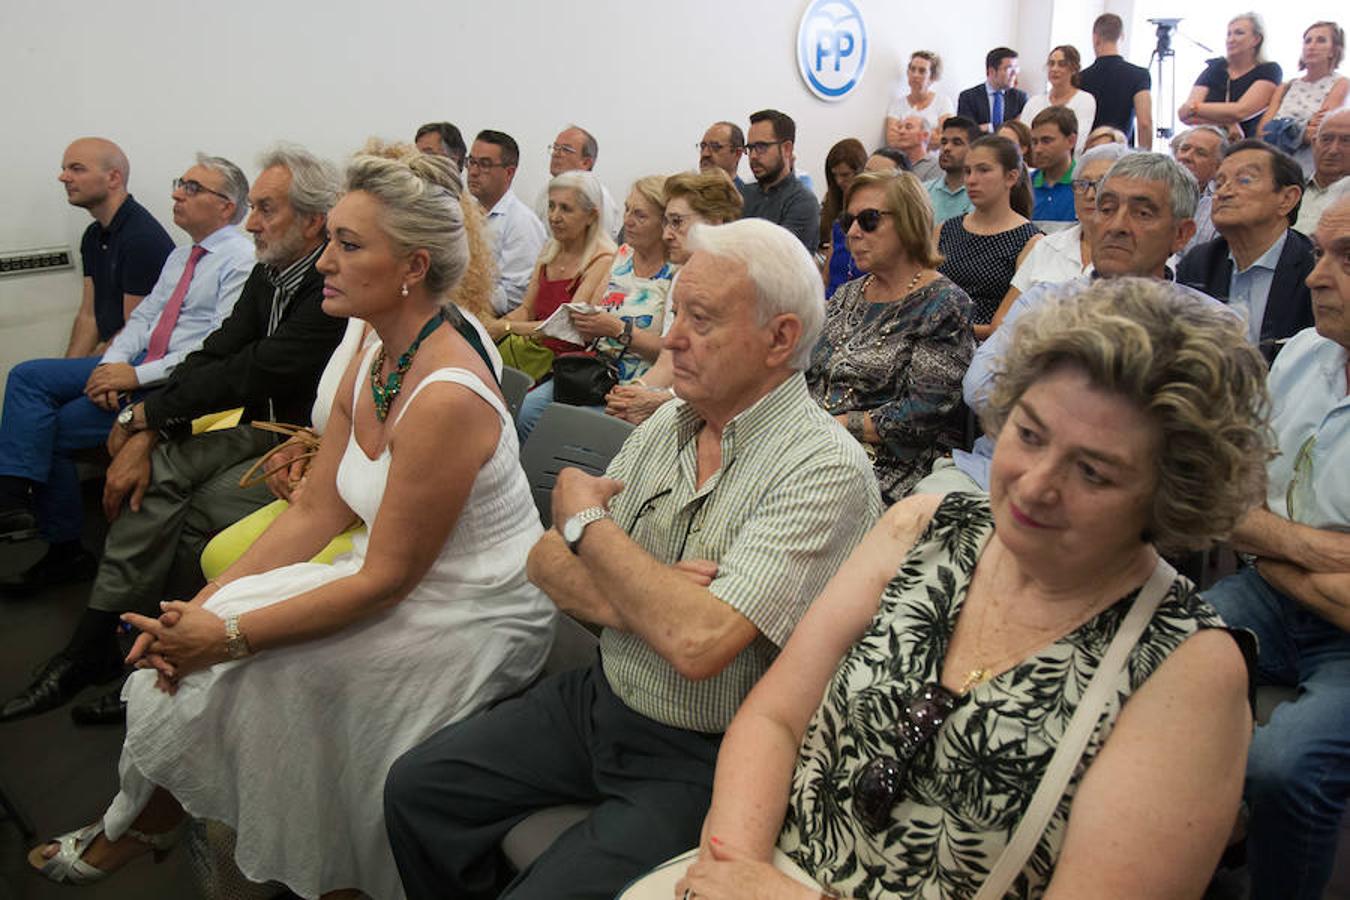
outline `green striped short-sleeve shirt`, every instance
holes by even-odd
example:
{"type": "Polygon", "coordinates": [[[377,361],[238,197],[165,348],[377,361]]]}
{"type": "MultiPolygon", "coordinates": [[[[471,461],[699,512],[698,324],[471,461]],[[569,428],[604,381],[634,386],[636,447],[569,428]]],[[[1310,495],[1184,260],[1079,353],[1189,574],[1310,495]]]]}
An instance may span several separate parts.
{"type": "Polygon", "coordinates": [[[709,590],[752,622],[761,633],[720,673],[703,681],[688,680],[635,634],[606,628],[601,639],[603,669],[613,691],[634,711],[670,726],[710,733],[724,732],[746,694],[770,664],[804,612],[883,511],[872,467],[860,445],[810,398],[803,376],[797,372],[731,421],[722,432],[722,467],[697,488],[696,438],[704,422],[684,402],[667,403],[630,437],[606,473],[625,484],[611,504],[612,517],[636,542],[664,564],[696,558],[718,563],[718,573],[709,590]]]}

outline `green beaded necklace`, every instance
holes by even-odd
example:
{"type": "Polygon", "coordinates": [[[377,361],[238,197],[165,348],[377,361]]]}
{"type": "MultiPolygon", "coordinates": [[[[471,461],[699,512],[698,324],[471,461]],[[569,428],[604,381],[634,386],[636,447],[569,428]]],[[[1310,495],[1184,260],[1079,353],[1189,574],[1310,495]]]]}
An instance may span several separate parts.
{"type": "Polygon", "coordinates": [[[385,347],[381,345],[373,359],[370,371],[371,387],[377,421],[385,422],[391,406],[401,391],[404,376],[410,367],[422,342],[433,333],[446,318],[444,310],[435,314],[423,327],[408,349],[399,357],[396,369],[381,384],[380,375],[385,359],[385,347]]]}

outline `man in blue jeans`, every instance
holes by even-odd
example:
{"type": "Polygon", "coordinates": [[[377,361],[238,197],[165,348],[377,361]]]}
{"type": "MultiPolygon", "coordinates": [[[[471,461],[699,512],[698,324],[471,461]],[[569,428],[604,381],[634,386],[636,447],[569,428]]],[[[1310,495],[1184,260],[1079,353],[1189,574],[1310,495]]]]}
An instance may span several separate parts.
{"type": "Polygon", "coordinates": [[[202,157],[174,184],[174,222],[190,236],[193,242],[170,253],[152,290],[131,313],[101,357],[32,360],[15,367],[9,374],[0,429],[0,539],[30,536],[36,525],[53,550],[34,570],[0,580],[0,591],[27,592],[70,576],[82,568],[87,578],[93,565],[72,565],[81,556],[82,504],[71,452],[103,445],[126,399],[163,382],[181,359],[199,346],[230,312],[254,264],[253,244],[235,227],[247,210],[248,182],[236,166],[220,158],[202,157]]]}
{"type": "Polygon", "coordinates": [[[1315,326],[1293,336],[1277,358],[1268,378],[1279,454],[1268,463],[1267,503],[1242,519],[1232,538],[1237,549],[1257,555],[1256,564],[1220,582],[1204,595],[1231,626],[1253,630],[1259,639],[1258,681],[1298,687],[1297,699],[1276,708],[1268,723],[1257,728],[1250,751],[1245,792],[1249,809],[1248,860],[1253,900],[1321,898],[1332,871],[1340,824],[1350,792],[1350,353],[1350,197],[1327,209],[1314,236],[1319,261],[1306,279],[1313,298],[1315,326]]]}

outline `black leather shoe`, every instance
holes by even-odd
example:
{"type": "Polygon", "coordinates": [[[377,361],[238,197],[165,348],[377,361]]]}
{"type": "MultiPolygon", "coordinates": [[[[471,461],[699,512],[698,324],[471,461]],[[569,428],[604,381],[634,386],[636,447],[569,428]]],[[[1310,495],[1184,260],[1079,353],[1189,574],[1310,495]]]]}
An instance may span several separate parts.
{"type": "Polygon", "coordinates": [[[109,660],[91,664],[88,660],[78,660],[60,652],[44,664],[31,684],[22,692],[0,706],[0,722],[6,722],[46,712],[66,704],[82,689],[93,684],[102,684],[119,676],[124,671],[119,661],[109,660]]]}
{"type": "Polygon", "coordinates": [[[101,695],[88,703],[78,704],[71,708],[71,716],[76,725],[109,725],[125,723],[127,704],[120,698],[124,681],[120,681],[114,689],[101,695]]]}
{"type": "Polygon", "coordinates": [[[82,548],[76,553],[55,553],[50,551],[27,569],[16,574],[0,576],[0,595],[15,597],[28,596],[49,587],[91,580],[97,573],[99,560],[95,556],[82,548]]]}
{"type": "Polygon", "coordinates": [[[27,540],[37,537],[37,524],[34,514],[31,509],[24,506],[13,506],[7,509],[0,510],[0,541],[9,541],[14,542],[27,540]]]}

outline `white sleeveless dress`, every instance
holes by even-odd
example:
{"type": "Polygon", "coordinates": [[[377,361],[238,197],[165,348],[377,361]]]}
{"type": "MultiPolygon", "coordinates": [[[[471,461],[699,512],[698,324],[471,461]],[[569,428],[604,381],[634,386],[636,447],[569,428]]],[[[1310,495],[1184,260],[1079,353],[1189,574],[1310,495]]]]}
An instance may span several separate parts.
{"type": "MultiPolygon", "coordinates": [[[[108,837],[117,839],[140,812],[157,784],[169,790],[192,816],[224,822],[237,832],[236,863],[250,881],[279,881],[306,899],[340,888],[358,888],[377,900],[404,896],[384,827],[382,793],[387,771],[398,756],[441,728],[525,687],[539,673],[552,642],[556,608],[525,578],[525,559],[542,530],[519,460],[515,429],[508,411],[474,374],[449,367],[427,375],[403,404],[400,419],[427,384],[456,383],[478,394],[496,410],[503,426],[494,454],[478,473],[468,500],[442,552],[419,585],[399,605],[326,638],[264,652],[184,677],[174,697],[155,690],[153,671],[138,671],[126,682],[127,733],[120,766],[121,790],[103,818],[108,837]]],[[[351,553],[330,564],[301,563],[234,580],[211,597],[204,606],[223,618],[264,607],[359,571],[368,541],[360,534],[351,553]]],[[[370,528],[375,528],[391,460],[389,449],[372,461],[351,437],[337,473],[338,493],[370,528]]]]}

